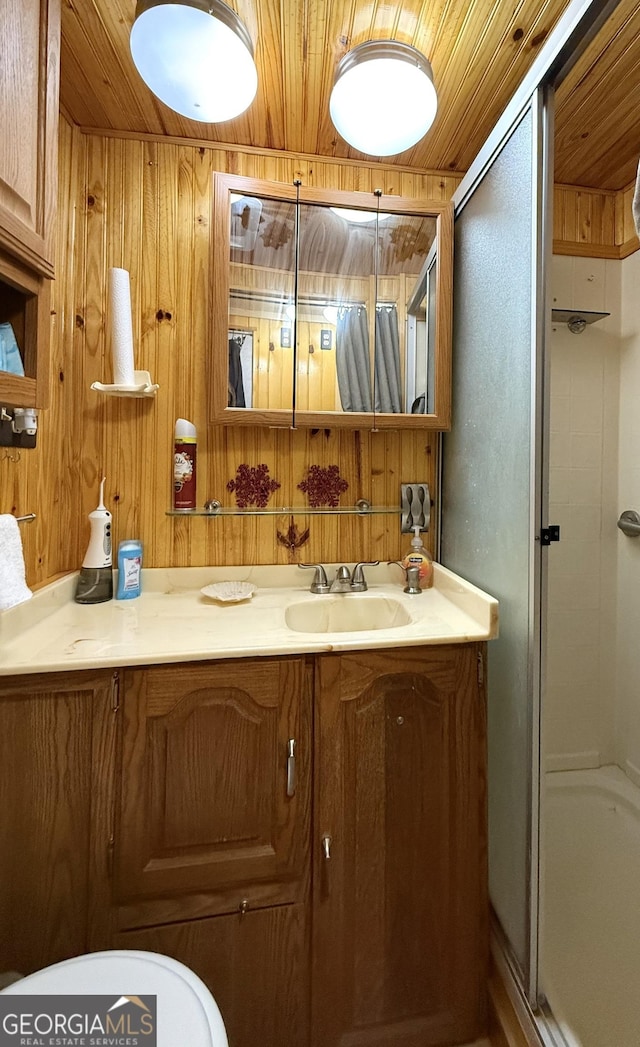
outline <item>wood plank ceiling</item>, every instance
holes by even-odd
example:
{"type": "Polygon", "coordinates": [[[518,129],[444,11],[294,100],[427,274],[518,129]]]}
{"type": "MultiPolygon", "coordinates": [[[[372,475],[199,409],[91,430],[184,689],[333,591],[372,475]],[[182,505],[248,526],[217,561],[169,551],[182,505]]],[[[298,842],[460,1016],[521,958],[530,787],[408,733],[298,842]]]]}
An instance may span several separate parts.
{"type": "MultiPolygon", "coordinates": [[[[389,37],[413,44],[431,60],[439,99],[438,115],[428,134],[413,148],[386,161],[419,169],[465,171],[566,6],[569,0],[375,0],[236,0],[230,4],[240,15],[254,42],[259,79],[258,95],[247,111],[234,120],[215,125],[199,124],[175,114],[152,96],[133,67],[128,42],[137,0],[62,0],[62,48],[61,105],[67,117],[82,128],[157,134],[330,157],[359,159],[360,155],[346,145],[332,126],[328,106],[335,68],[342,55],[364,40],[389,37]]],[[[621,0],[617,11],[557,94],[556,181],[615,190],[626,187],[634,176],[640,144],[640,11],[636,0],[621,0]]]]}

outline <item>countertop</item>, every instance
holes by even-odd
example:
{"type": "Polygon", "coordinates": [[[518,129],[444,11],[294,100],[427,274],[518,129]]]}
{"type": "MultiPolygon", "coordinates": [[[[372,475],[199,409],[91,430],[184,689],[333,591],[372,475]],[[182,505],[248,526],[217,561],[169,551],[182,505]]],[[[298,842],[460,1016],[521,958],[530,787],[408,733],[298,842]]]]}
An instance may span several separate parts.
{"type": "MultiPolygon", "coordinates": [[[[318,596],[308,593],[313,573],[290,566],[183,568],[142,570],[142,596],[132,600],[113,600],[97,605],[79,605],[73,600],[77,574],[67,575],[36,592],[31,600],[0,614],[0,676],[8,675],[166,663],[197,660],[295,654],[479,641],[494,638],[498,632],[498,601],[436,563],[433,588],[414,596],[403,593],[403,573],[393,564],[365,568],[369,590],[361,594],[318,596]],[[334,600],[361,601],[374,598],[401,604],[411,620],[408,624],[381,629],[333,632],[297,632],[286,626],[285,611],[293,602],[334,600]],[[215,581],[246,580],[258,586],[251,600],[224,605],[201,595],[201,588],[215,581]]],[[[331,580],[336,565],[328,565],[327,572],[331,580]]]]}

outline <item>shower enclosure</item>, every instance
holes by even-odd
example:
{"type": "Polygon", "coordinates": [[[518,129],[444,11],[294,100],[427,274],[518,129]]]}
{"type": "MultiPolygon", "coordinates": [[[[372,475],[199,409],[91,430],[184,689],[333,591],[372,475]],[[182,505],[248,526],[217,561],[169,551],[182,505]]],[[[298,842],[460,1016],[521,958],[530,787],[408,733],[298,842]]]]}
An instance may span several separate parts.
{"type": "Polygon", "coordinates": [[[631,1037],[603,1011],[597,1022],[592,1009],[608,1000],[621,1010],[612,984],[640,978],[640,949],[630,949],[603,992],[615,948],[587,954],[585,938],[610,942],[612,928],[629,926],[624,941],[640,942],[640,927],[613,913],[612,896],[622,894],[622,881],[640,883],[633,844],[618,853],[613,841],[634,822],[628,783],[640,784],[640,598],[640,541],[624,537],[615,526],[622,509],[640,509],[640,470],[632,450],[640,444],[640,336],[624,305],[626,284],[640,286],[640,262],[595,262],[589,259],[552,259],[553,137],[553,91],[587,37],[602,25],[616,4],[574,2],[455,195],[453,422],[442,443],[441,561],[500,599],[500,637],[489,645],[489,777],[488,788],[490,897],[495,915],[493,949],[513,993],[529,1016],[532,1042],[574,1047],[638,1047],[640,1023],[630,1012],[631,1037]],[[611,317],[578,336],[551,324],[551,309],[575,307],[578,285],[589,299],[582,307],[611,313],[611,317]],[[563,776],[588,773],[605,766],[597,808],[577,809],[596,786],[563,776]],[[609,885],[597,901],[590,893],[593,882],[609,885]],[[601,915],[588,931],[584,913],[592,909],[601,915]],[[583,994],[571,1003],[570,973],[583,994]],[[620,875],[607,881],[606,867],[614,865],[620,875]],[[592,842],[580,827],[597,827],[592,842]],[[588,983],[579,959],[592,968],[588,983]],[[594,1006],[587,1016],[585,994],[594,1006]]]}
{"type": "Polygon", "coordinates": [[[640,471],[636,462],[640,436],[640,309],[636,292],[640,283],[640,254],[621,261],[584,258],[554,258],[551,283],[553,298],[573,309],[597,309],[611,314],[576,336],[563,325],[554,325],[549,340],[549,510],[561,527],[562,542],[548,552],[547,653],[543,696],[542,827],[543,883],[540,932],[539,989],[544,1007],[567,1044],[585,1047],[636,1047],[640,1040],[640,998],[636,989],[640,975],[640,672],[640,539],[626,535],[616,525],[622,511],[640,509],[640,471]]]}

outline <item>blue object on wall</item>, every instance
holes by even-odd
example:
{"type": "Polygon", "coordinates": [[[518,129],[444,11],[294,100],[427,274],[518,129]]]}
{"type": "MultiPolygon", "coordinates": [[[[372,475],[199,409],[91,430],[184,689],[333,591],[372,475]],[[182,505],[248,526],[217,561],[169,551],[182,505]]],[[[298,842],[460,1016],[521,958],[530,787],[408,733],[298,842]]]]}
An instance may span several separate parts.
{"type": "Polygon", "coordinates": [[[20,376],[24,376],[24,368],[20,352],[11,323],[5,322],[0,324],[0,371],[8,372],[20,376]]]}

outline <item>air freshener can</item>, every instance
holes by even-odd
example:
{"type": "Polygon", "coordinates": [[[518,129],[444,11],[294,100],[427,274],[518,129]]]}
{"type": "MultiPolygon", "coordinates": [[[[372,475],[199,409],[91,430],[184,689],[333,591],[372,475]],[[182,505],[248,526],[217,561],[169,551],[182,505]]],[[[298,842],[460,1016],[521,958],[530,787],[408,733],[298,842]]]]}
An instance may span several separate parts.
{"type": "Polygon", "coordinates": [[[173,508],[177,511],[188,511],[196,508],[196,477],[197,439],[195,426],[184,419],[178,419],[175,428],[173,481],[173,508]]]}

